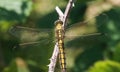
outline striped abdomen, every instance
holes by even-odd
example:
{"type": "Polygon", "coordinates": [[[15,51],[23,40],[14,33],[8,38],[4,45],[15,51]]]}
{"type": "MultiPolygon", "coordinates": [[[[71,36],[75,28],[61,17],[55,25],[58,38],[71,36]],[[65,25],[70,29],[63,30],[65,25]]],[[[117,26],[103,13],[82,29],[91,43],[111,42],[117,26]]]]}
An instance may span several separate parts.
{"type": "MultiPolygon", "coordinates": [[[[64,42],[62,38],[58,38],[58,42],[59,52],[59,58],[61,66],[62,72],[66,72],[65,69],[66,71],[66,66],[65,57],[64,46],[64,42]]],[[[60,33],[59,35],[61,35],[60,33]]]]}

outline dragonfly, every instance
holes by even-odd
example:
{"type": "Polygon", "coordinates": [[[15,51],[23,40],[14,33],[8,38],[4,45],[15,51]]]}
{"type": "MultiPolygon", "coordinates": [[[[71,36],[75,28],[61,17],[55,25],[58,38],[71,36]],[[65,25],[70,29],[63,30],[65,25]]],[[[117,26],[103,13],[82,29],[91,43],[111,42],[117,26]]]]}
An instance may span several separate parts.
{"type": "Polygon", "coordinates": [[[57,20],[55,24],[56,24],[55,29],[55,31],[56,35],[55,33],[57,40],[59,51],[59,58],[61,65],[62,72],[66,72],[66,63],[65,58],[64,45],[64,33],[63,22],[61,20],[57,20]]]}
{"type": "Polygon", "coordinates": [[[44,42],[46,39],[49,44],[49,40],[48,42],[49,39],[51,43],[52,39],[52,38],[56,38],[56,40],[58,43],[59,53],[59,57],[60,65],[62,72],[66,72],[66,61],[65,52],[65,48],[64,50],[65,46],[64,46],[68,41],[68,47],[70,44],[69,45],[70,41],[74,41],[75,39],[79,40],[77,39],[80,38],[84,39],[88,38],[88,39],[93,37],[94,40],[97,36],[99,38],[101,36],[105,36],[105,34],[97,32],[91,32],[86,33],[86,30],[84,34],[84,30],[82,31],[80,31],[80,27],[83,28],[81,27],[85,28],[84,25],[85,25],[89,22],[81,23],[83,24],[78,23],[69,27],[68,30],[67,28],[65,32],[63,27],[62,29],[62,26],[63,22],[59,20],[58,19],[55,23],[55,30],[47,29],[36,29],[27,27],[17,26],[12,26],[14,27],[10,28],[9,33],[14,36],[18,38],[20,38],[21,42],[19,45],[20,46],[24,46],[38,44],[44,42]],[[55,34],[56,35],[51,35],[51,34],[55,34]],[[82,33],[83,31],[83,35],[81,35],[82,33]],[[75,28],[75,32],[74,30],[75,28]]]}

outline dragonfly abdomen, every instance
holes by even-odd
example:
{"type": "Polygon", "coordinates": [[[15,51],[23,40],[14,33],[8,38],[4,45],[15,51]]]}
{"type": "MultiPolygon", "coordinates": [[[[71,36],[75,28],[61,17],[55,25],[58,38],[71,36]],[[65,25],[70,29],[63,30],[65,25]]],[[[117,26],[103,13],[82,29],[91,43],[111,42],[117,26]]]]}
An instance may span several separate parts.
{"type": "Polygon", "coordinates": [[[59,39],[58,41],[59,53],[59,58],[61,66],[62,72],[66,72],[66,62],[65,59],[66,61],[64,49],[64,44],[62,39],[59,39]]]}

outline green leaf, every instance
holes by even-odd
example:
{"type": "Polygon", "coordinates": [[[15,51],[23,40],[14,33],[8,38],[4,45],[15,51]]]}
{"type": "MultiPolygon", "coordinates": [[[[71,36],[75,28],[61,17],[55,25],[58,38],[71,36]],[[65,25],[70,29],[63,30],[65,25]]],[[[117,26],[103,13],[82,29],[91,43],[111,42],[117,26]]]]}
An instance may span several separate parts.
{"type": "Polygon", "coordinates": [[[26,16],[27,14],[27,17],[30,13],[32,7],[32,3],[31,0],[1,0],[0,3],[0,7],[5,9],[9,11],[14,11],[19,14],[25,13],[26,16]]]}
{"type": "Polygon", "coordinates": [[[94,64],[94,66],[90,67],[88,70],[88,72],[120,72],[120,63],[114,61],[106,60],[104,61],[99,61],[94,64]]]}

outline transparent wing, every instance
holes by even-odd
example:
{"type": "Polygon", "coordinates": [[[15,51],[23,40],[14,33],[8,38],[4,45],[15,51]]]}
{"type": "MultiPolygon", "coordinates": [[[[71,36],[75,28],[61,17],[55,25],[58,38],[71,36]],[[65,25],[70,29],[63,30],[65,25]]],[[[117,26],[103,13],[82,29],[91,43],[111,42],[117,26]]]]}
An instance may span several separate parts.
{"type": "Polygon", "coordinates": [[[102,14],[98,16],[95,17],[97,18],[92,18],[85,20],[86,21],[76,23],[71,25],[66,29],[65,35],[65,37],[66,35],[69,40],[73,40],[77,38],[83,38],[83,39],[87,38],[88,40],[89,36],[91,38],[93,36],[97,37],[102,36],[106,36],[107,34],[107,32],[103,32],[99,30],[101,27],[102,29],[105,24],[106,21],[107,23],[108,18],[106,14],[102,14]]]}
{"type": "MultiPolygon", "coordinates": [[[[21,45],[33,44],[38,43],[41,41],[39,40],[44,41],[45,41],[49,39],[53,32],[51,31],[53,30],[47,29],[38,29],[40,30],[31,28],[19,26],[14,26],[16,27],[12,27],[9,31],[10,34],[14,36],[12,37],[14,37],[18,38],[21,42],[20,46],[21,45]]],[[[71,40],[75,38],[82,37],[80,38],[84,38],[92,36],[98,36],[103,34],[101,33],[90,33],[92,34],[88,34],[84,35],[86,34],[82,35],[74,35],[70,34],[72,35],[66,34],[65,37],[66,41],[71,40]]],[[[67,31],[66,33],[68,33],[67,31]]]]}
{"type": "MultiPolygon", "coordinates": [[[[75,42],[74,40],[78,40],[83,42],[82,43],[86,41],[87,42],[91,40],[95,40],[98,39],[96,38],[101,39],[99,38],[107,35],[104,33],[99,32],[97,29],[102,26],[103,23],[102,22],[98,25],[95,25],[97,24],[90,22],[93,20],[91,19],[83,22],[79,22],[75,24],[69,26],[66,30],[65,35],[65,39],[66,45],[70,46],[67,44],[72,41],[75,42]]],[[[33,44],[39,43],[44,41],[48,43],[52,41],[54,42],[55,38],[54,37],[54,30],[50,29],[38,29],[26,27],[19,26],[15,26],[11,28],[10,27],[9,33],[16,37],[20,39],[21,43],[20,45],[24,45],[33,44]]],[[[105,18],[104,20],[108,19],[105,17],[104,17],[105,18]]]]}
{"type": "Polygon", "coordinates": [[[49,36],[50,36],[52,31],[49,29],[38,29],[40,30],[36,29],[27,27],[17,26],[15,26],[11,28],[10,27],[9,32],[10,34],[18,38],[20,38],[20,39],[22,42],[25,41],[23,42],[27,41],[25,42],[30,41],[34,41],[45,38],[49,38],[49,36]]]}
{"type": "Polygon", "coordinates": [[[19,46],[33,45],[36,44],[46,43],[46,44],[50,42],[51,40],[52,42],[54,37],[52,36],[55,36],[51,34],[53,34],[52,31],[53,33],[52,29],[38,29],[26,27],[18,26],[14,26],[9,29],[9,33],[14,37],[18,39],[20,43],[19,46]]]}

